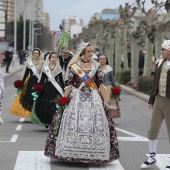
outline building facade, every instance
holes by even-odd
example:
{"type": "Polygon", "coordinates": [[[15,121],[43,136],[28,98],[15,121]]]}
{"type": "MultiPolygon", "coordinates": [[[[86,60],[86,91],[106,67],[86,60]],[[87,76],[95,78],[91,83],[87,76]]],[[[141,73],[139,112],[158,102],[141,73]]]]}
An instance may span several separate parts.
{"type": "Polygon", "coordinates": [[[104,20],[118,20],[120,17],[119,10],[117,9],[112,9],[106,8],[108,9],[103,9],[101,13],[101,19],[104,20]]]}
{"type": "Polygon", "coordinates": [[[62,28],[63,30],[61,31],[67,32],[65,31],[70,31],[71,35],[71,39],[75,33],[76,35],[82,32],[83,22],[83,20],[78,18],[74,16],[75,17],[71,17],[66,15],[64,19],[62,21],[62,28]]]}
{"type": "Polygon", "coordinates": [[[42,21],[43,19],[43,1],[41,0],[17,0],[17,20],[19,20],[25,16],[26,21],[27,20],[38,21],[42,21]]]}
{"type": "Polygon", "coordinates": [[[47,11],[43,11],[43,25],[48,28],[50,28],[50,17],[48,12],[47,11]]]}
{"type": "Polygon", "coordinates": [[[14,19],[14,0],[5,0],[0,4],[2,5],[4,10],[5,10],[6,19],[7,23],[9,21],[13,21],[14,19]]]}
{"type": "Polygon", "coordinates": [[[119,9],[113,9],[105,8],[107,9],[103,9],[102,12],[98,12],[94,13],[89,22],[89,24],[93,24],[97,21],[101,20],[102,22],[102,20],[108,22],[112,24],[117,24],[121,23],[120,14],[118,10],[119,9]]]}

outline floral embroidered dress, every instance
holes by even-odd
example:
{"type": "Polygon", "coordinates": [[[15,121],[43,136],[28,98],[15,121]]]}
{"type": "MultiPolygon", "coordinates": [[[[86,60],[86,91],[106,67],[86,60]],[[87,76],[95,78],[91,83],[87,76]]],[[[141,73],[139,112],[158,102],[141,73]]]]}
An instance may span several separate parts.
{"type": "MultiPolygon", "coordinates": [[[[86,86],[80,78],[75,74],[71,68],[69,70],[69,79],[67,85],[72,87],[72,91],[70,94],[70,101],[69,105],[65,109],[62,118],[60,126],[59,132],[56,131],[57,119],[58,112],[54,115],[52,124],[51,125],[45,148],[45,155],[54,159],[67,162],[74,162],[97,163],[101,164],[110,162],[119,158],[119,153],[117,137],[115,129],[115,126],[111,117],[109,117],[109,114],[105,112],[100,94],[95,90],[86,86]]],[[[103,86],[102,73],[98,62],[93,61],[92,70],[84,70],[94,81],[100,90],[100,86],[103,86]]],[[[78,59],[77,64],[80,65],[80,61],[78,59]]]]}

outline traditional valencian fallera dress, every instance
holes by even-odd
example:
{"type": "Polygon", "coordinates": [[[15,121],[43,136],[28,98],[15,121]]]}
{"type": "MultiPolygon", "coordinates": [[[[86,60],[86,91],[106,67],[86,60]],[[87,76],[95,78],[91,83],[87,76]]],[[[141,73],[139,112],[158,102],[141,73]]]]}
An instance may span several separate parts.
{"type": "MultiPolygon", "coordinates": [[[[64,110],[61,122],[59,131],[56,130],[57,126],[57,117],[58,113],[57,111],[54,117],[51,125],[45,148],[45,155],[54,159],[67,162],[73,162],[96,163],[101,164],[110,162],[119,158],[119,153],[117,137],[114,123],[112,118],[105,111],[103,107],[102,100],[100,94],[95,90],[85,84],[73,71],[70,66],[69,73],[69,77],[66,88],[70,86],[72,87],[72,91],[70,94],[70,102],[68,106],[64,110]]],[[[92,60],[92,70],[85,70],[83,71],[92,78],[99,89],[103,84],[102,76],[103,74],[100,67],[98,62],[92,60]]],[[[80,65],[80,60],[78,60],[76,64],[80,65]]]]}
{"type": "Polygon", "coordinates": [[[107,65],[106,65],[107,67],[106,66],[106,70],[103,71],[104,75],[103,82],[104,80],[104,84],[106,88],[106,99],[108,108],[113,115],[111,115],[115,118],[117,118],[121,116],[120,113],[120,108],[119,103],[117,98],[115,97],[114,96],[112,92],[112,88],[115,86],[116,86],[115,80],[114,79],[113,70],[111,66],[107,65]]]}
{"type": "MultiPolygon", "coordinates": [[[[63,79],[62,72],[62,70],[58,62],[52,71],[50,68],[48,63],[48,65],[44,65],[42,71],[39,83],[42,85],[43,85],[43,89],[38,98],[36,101],[35,109],[33,106],[33,110],[32,113],[34,111],[39,120],[40,121],[36,121],[32,122],[35,123],[39,125],[51,125],[52,121],[52,119],[56,111],[56,100],[59,96],[63,95],[63,91],[65,86],[63,79]],[[58,85],[55,84],[57,83],[58,85]],[[58,86],[59,84],[59,88],[58,86]]],[[[49,60],[48,57],[47,59],[49,60]]]]}
{"type": "Polygon", "coordinates": [[[15,99],[11,108],[11,113],[18,116],[28,118],[30,117],[31,112],[33,104],[33,97],[31,93],[34,92],[33,87],[37,82],[41,71],[42,69],[43,63],[44,61],[42,56],[44,55],[42,54],[41,53],[40,58],[38,63],[36,63],[32,60],[32,56],[29,56],[25,64],[25,65],[23,73],[22,81],[24,82],[24,86],[22,90],[20,91],[18,95],[15,99]]]}

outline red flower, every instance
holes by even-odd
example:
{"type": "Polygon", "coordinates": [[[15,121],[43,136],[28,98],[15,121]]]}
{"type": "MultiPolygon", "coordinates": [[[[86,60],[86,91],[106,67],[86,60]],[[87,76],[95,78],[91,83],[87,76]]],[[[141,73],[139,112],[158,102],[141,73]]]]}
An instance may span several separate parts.
{"type": "Polygon", "coordinates": [[[16,80],[15,82],[14,80],[14,84],[15,88],[23,88],[24,84],[21,80],[16,80]]]}
{"type": "Polygon", "coordinates": [[[60,105],[64,105],[69,103],[70,102],[68,98],[66,97],[61,97],[58,101],[57,99],[57,104],[60,105]]]}
{"type": "Polygon", "coordinates": [[[113,95],[119,95],[121,91],[121,88],[119,87],[115,87],[112,89],[113,95]]]}
{"type": "Polygon", "coordinates": [[[35,84],[33,87],[36,91],[41,92],[43,90],[43,86],[39,84],[35,84]]]}
{"type": "Polygon", "coordinates": [[[67,104],[70,102],[68,98],[66,97],[61,97],[60,101],[61,99],[61,104],[64,104],[62,105],[67,104]]]}
{"type": "Polygon", "coordinates": [[[60,105],[61,105],[61,100],[57,100],[57,104],[60,105]]]}

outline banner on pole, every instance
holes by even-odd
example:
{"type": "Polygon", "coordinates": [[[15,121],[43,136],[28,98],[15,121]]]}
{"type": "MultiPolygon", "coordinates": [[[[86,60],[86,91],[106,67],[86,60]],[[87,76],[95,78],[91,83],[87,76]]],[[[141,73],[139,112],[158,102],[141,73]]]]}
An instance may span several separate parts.
{"type": "Polygon", "coordinates": [[[56,53],[58,50],[58,48],[60,40],[61,32],[60,31],[56,31],[55,35],[54,36],[54,47],[53,48],[56,53]]]}

